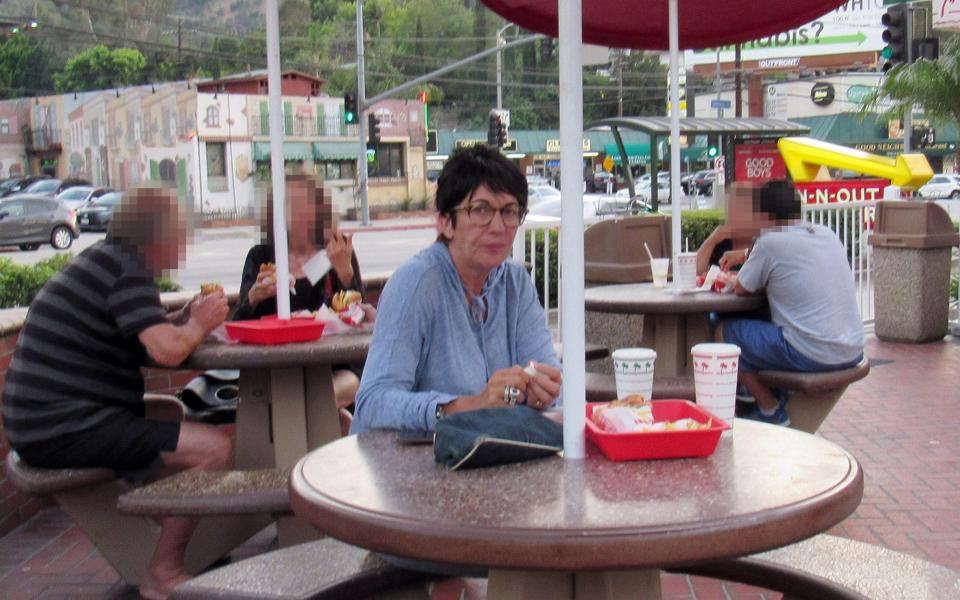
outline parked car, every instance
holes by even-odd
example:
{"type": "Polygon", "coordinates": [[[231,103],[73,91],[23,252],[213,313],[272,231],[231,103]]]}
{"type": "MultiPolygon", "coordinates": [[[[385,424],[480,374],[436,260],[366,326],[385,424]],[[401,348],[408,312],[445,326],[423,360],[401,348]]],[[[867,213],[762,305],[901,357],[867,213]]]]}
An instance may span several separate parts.
{"type": "MultiPolygon", "coordinates": [[[[544,200],[529,210],[525,223],[536,226],[541,225],[548,225],[559,224],[561,220],[561,199],[558,197],[544,200]]],[[[600,213],[599,209],[600,199],[596,197],[584,197],[583,202],[583,217],[585,223],[592,223],[600,220],[600,213]]]]}
{"type": "Polygon", "coordinates": [[[528,186],[550,186],[550,181],[547,177],[540,175],[527,175],[526,178],[528,186]]]}
{"type": "Polygon", "coordinates": [[[68,249],[79,235],[76,223],[76,213],[57,200],[46,196],[21,195],[14,197],[0,200],[0,245],[18,245],[21,250],[36,250],[42,243],[50,243],[55,249],[62,250],[68,249]]]}
{"type": "Polygon", "coordinates": [[[923,186],[918,189],[918,194],[924,198],[960,198],[960,175],[948,174],[940,174],[933,177],[923,186]]]}
{"type": "Polygon", "coordinates": [[[81,231],[92,230],[106,230],[112,218],[115,208],[121,203],[123,193],[119,192],[109,192],[85,206],[81,208],[77,211],[77,222],[81,231]]]}
{"type": "Polygon", "coordinates": [[[531,208],[543,201],[548,199],[561,197],[559,190],[547,185],[534,185],[528,187],[528,208],[531,208]]]}
{"type": "MultiPolygon", "coordinates": [[[[669,183],[669,177],[665,179],[658,177],[658,203],[670,203],[671,191],[669,183]]],[[[635,197],[640,199],[645,203],[650,203],[652,199],[652,195],[649,178],[644,182],[636,184],[635,197]]],[[[617,191],[616,196],[625,198],[629,197],[629,191],[627,188],[617,191]]]]}
{"type": "Polygon", "coordinates": [[[681,181],[680,185],[682,190],[685,195],[692,195],[692,182],[695,176],[695,173],[686,173],[681,175],[681,181]]]}
{"type": "Polygon", "coordinates": [[[35,181],[11,195],[27,194],[36,195],[40,195],[52,197],[56,195],[63,181],[55,178],[46,178],[35,181]]]}
{"type": "Polygon", "coordinates": [[[4,182],[4,187],[0,196],[7,196],[24,191],[26,187],[27,187],[39,180],[50,179],[45,175],[40,176],[28,176],[19,178],[15,178],[4,182]]]}
{"type": "Polygon", "coordinates": [[[82,207],[92,200],[99,198],[105,194],[114,191],[109,188],[88,186],[84,185],[77,185],[66,189],[57,194],[56,198],[72,209],[76,210],[82,207]]]}
{"type": "Polygon", "coordinates": [[[698,171],[693,177],[692,182],[693,194],[708,195],[712,193],[713,183],[716,178],[716,171],[711,169],[698,171]]]}
{"type": "Polygon", "coordinates": [[[612,174],[605,171],[600,171],[595,173],[593,178],[594,190],[599,193],[607,193],[607,186],[608,182],[612,182],[610,193],[617,191],[617,178],[612,174]]]}

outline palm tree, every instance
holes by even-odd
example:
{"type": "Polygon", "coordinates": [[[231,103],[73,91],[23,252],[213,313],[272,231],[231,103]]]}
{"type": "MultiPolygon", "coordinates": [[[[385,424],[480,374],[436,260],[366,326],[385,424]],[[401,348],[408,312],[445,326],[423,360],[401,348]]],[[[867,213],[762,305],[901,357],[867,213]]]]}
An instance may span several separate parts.
{"type": "Polygon", "coordinates": [[[913,63],[897,65],[884,76],[877,88],[862,101],[858,114],[864,117],[879,110],[881,118],[902,118],[907,111],[917,107],[930,122],[952,122],[960,129],[960,37],[952,37],[944,41],[939,58],[934,61],[920,59],[913,63]]]}

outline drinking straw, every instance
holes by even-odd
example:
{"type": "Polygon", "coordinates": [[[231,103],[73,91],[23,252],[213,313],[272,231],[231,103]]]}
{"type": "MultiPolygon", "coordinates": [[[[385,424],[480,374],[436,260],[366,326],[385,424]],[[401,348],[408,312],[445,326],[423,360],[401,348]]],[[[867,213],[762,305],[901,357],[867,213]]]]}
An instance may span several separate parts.
{"type": "Polygon", "coordinates": [[[654,258],[650,249],[646,241],[644,241],[644,246],[649,257],[651,262],[655,259],[654,258]]]}

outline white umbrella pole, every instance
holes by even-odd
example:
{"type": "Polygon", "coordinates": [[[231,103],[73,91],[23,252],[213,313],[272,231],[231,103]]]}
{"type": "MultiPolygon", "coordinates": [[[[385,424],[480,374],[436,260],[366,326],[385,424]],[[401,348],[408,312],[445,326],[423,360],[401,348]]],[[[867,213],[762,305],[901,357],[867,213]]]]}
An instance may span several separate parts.
{"type": "Polygon", "coordinates": [[[583,231],[582,162],[583,112],[581,52],[582,42],[582,13],[581,0],[559,0],[558,15],[560,64],[559,73],[562,211],[561,215],[560,262],[563,266],[560,297],[563,349],[564,457],[568,459],[583,459],[585,455],[585,354],[583,231]]]}
{"type": "MultiPolygon", "coordinates": [[[[678,255],[681,251],[681,218],[680,155],[680,120],[678,72],[679,66],[678,0],[669,0],[669,7],[668,16],[670,63],[670,94],[671,104],[670,127],[670,156],[672,223],[672,236],[673,282],[677,287],[678,255]]],[[[657,174],[652,174],[655,179],[657,174]]]]}
{"type": "Polygon", "coordinates": [[[278,292],[276,296],[278,317],[282,319],[290,319],[290,301],[287,289],[289,274],[287,232],[285,216],[285,180],[283,139],[284,135],[284,118],[282,106],[281,74],[279,36],[278,0],[266,0],[267,63],[268,67],[268,95],[271,161],[271,174],[273,198],[273,221],[275,260],[278,292]]]}

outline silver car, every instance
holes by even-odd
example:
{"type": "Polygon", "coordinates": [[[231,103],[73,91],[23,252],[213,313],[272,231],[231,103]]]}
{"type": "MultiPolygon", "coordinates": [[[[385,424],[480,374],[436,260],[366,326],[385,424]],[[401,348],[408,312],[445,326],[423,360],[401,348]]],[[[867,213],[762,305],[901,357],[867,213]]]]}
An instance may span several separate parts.
{"type": "Polygon", "coordinates": [[[18,245],[21,250],[37,250],[42,243],[48,243],[58,250],[68,249],[79,235],[76,223],[76,213],[55,199],[47,196],[27,195],[19,195],[14,197],[0,200],[0,246],[11,245],[18,245]]]}
{"type": "Polygon", "coordinates": [[[105,194],[112,191],[110,188],[87,186],[76,186],[65,189],[55,197],[65,204],[68,208],[76,210],[90,202],[99,198],[105,194]]]}

